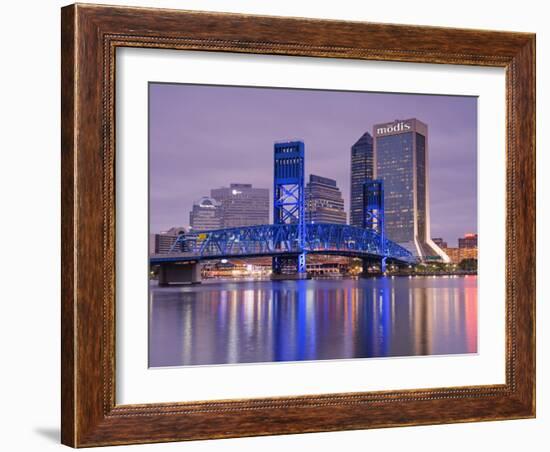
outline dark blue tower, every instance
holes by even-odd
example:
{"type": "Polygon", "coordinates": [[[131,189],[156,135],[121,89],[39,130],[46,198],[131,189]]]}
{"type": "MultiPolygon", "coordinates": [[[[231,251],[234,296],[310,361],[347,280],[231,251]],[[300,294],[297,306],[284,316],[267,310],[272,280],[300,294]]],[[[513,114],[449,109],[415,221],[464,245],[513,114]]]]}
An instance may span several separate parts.
{"type": "Polygon", "coordinates": [[[306,263],[305,246],[306,232],[305,209],[304,176],[305,172],[304,165],[304,143],[300,141],[276,142],[274,148],[274,211],[273,220],[274,224],[290,224],[297,225],[294,249],[297,255],[285,257],[277,256],[273,258],[273,271],[277,274],[282,273],[284,267],[292,266],[298,274],[306,275],[306,263]]]}
{"type": "Polygon", "coordinates": [[[367,229],[372,230],[382,236],[384,235],[384,197],[383,180],[366,180],[363,185],[363,227],[367,229]]]}
{"type": "Polygon", "coordinates": [[[384,220],[384,189],[383,180],[378,179],[376,180],[366,180],[363,185],[363,227],[377,233],[380,237],[380,247],[383,255],[381,269],[384,273],[386,269],[386,257],[387,251],[385,243],[384,220]]]}

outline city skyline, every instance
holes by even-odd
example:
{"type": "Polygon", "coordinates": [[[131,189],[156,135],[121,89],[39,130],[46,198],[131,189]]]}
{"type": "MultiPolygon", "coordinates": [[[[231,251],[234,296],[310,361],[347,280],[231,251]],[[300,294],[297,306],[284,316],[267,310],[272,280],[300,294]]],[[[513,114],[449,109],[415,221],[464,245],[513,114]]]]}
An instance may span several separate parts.
{"type": "Polygon", "coordinates": [[[150,84],[150,178],[150,232],[159,232],[175,225],[189,226],[188,217],[194,201],[208,195],[212,189],[235,183],[246,183],[258,188],[268,188],[272,197],[272,175],[271,164],[273,143],[303,131],[300,138],[306,143],[306,175],[315,174],[335,180],[343,195],[346,215],[350,216],[350,147],[366,132],[371,132],[374,124],[412,117],[420,117],[430,128],[430,165],[432,236],[457,237],[471,231],[477,232],[476,179],[476,98],[467,97],[346,92],[161,84],[150,84]],[[368,113],[369,120],[357,120],[368,113]],[[452,122],[451,130],[444,122],[452,122]]]}

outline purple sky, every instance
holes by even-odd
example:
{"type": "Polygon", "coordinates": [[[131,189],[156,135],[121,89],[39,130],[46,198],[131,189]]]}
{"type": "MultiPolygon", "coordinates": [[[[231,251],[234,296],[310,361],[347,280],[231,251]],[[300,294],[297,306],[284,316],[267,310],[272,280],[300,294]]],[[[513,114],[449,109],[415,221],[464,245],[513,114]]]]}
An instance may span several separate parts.
{"type": "Polygon", "coordinates": [[[187,226],[193,201],[210,194],[210,189],[228,185],[232,182],[249,183],[256,187],[272,188],[273,141],[302,138],[306,149],[306,179],[311,173],[335,179],[343,193],[346,209],[349,214],[350,164],[350,146],[366,131],[372,132],[373,124],[414,117],[428,124],[430,200],[432,237],[442,237],[455,247],[457,238],[467,232],[477,232],[477,98],[469,97],[375,93],[211,86],[150,83],[150,232],[157,232],[176,226],[187,226]]]}

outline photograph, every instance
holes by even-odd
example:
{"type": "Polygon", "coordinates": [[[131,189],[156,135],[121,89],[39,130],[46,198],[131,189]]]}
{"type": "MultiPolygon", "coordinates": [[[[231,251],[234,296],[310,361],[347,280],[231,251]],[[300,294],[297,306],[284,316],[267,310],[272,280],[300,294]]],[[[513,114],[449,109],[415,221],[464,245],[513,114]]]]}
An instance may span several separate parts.
{"type": "Polygon", "coordinates": [[[476,354],[478,350],[477,118],[478,98],[473,96],[191,84],[148,82],[149,230],[148,364],[150,368],[186,366],[476,354]]]}
{"type": "Polygon", "coordinates": [[[9,240],[12,273],[7,320],[8,363],[22,364],[24,372],[8,372],[9,413],[28,412],[29,389],[36,406],[31,421],[10,428],[9,450],[50,450],[65,445],[73,448],[138,445],[142,448],[177,447],[243,450],[364,449],[364,445],[426,451],[445,443],[460,451],[491,438],[502,452],[536,448],[548,423],[540,415],[540,326],[537,273],[537,227],[536,176],[536,142],[544,120],[538,113],[537,84],[550,79],[544,59],[538,58],[548,26],[532,6],[496,10],[491,3],[453,9],[451,16],[433,0],[414,6],[398,0],[389,8],[371,8],[354,1],[325,5],[283,0],[273,4],[237,2],[154,3],[106,5],[92,1],[53,8],[36,2],[35,14],[18,14],[40,32],[40,40],[26,32],[19,46],[12,45],[16,70],[5,72],[19,83],[6,84],[14,102],[8,118],[22,119],[20,128],[9,128],[6,156],[21,160],[21,170],[7,164],[9,216],[29,236],[49,216],[56,239],[42,241],[59,264],[56,272],[33,272],[19,240],[9,240]],[[34,314],[20,296],[28,285],[55,290],[57,308],[39,297],[34,314]],[[36,72],[43,59],[58,69],[36,72]],[[60,162],[50,156],[58,141],[60,162]],[[37,48],[30,57],[20,49],[37,48]]]}

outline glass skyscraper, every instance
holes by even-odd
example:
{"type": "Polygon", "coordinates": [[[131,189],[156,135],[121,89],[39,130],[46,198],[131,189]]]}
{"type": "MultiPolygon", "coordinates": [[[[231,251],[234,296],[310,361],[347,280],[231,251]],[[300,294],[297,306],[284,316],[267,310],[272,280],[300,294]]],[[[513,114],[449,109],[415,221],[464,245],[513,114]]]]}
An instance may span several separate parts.
{"type": "Polygon", "coordinates": [[[374,178],[383,180],[384,185],[385,229],[386,237],[402,245],[424,260],[438,260],[449,261],[447,256],[430,238],[429,192],[427,159],[428,151],[427,141],[428,135],[428,126],[415,118],[375,125],[373,129],[374,141],[374,178]]]}
{"type": "Polygon", "coordinates": [[[373,169],[374,165],[373,144],[373,138],[369,132],[365,132],[351,148],[351,173],[350,202],[350,225],[358,227],[363,227],[363,185],[366,180],[370,180],[374,178],[373,169]]]}

